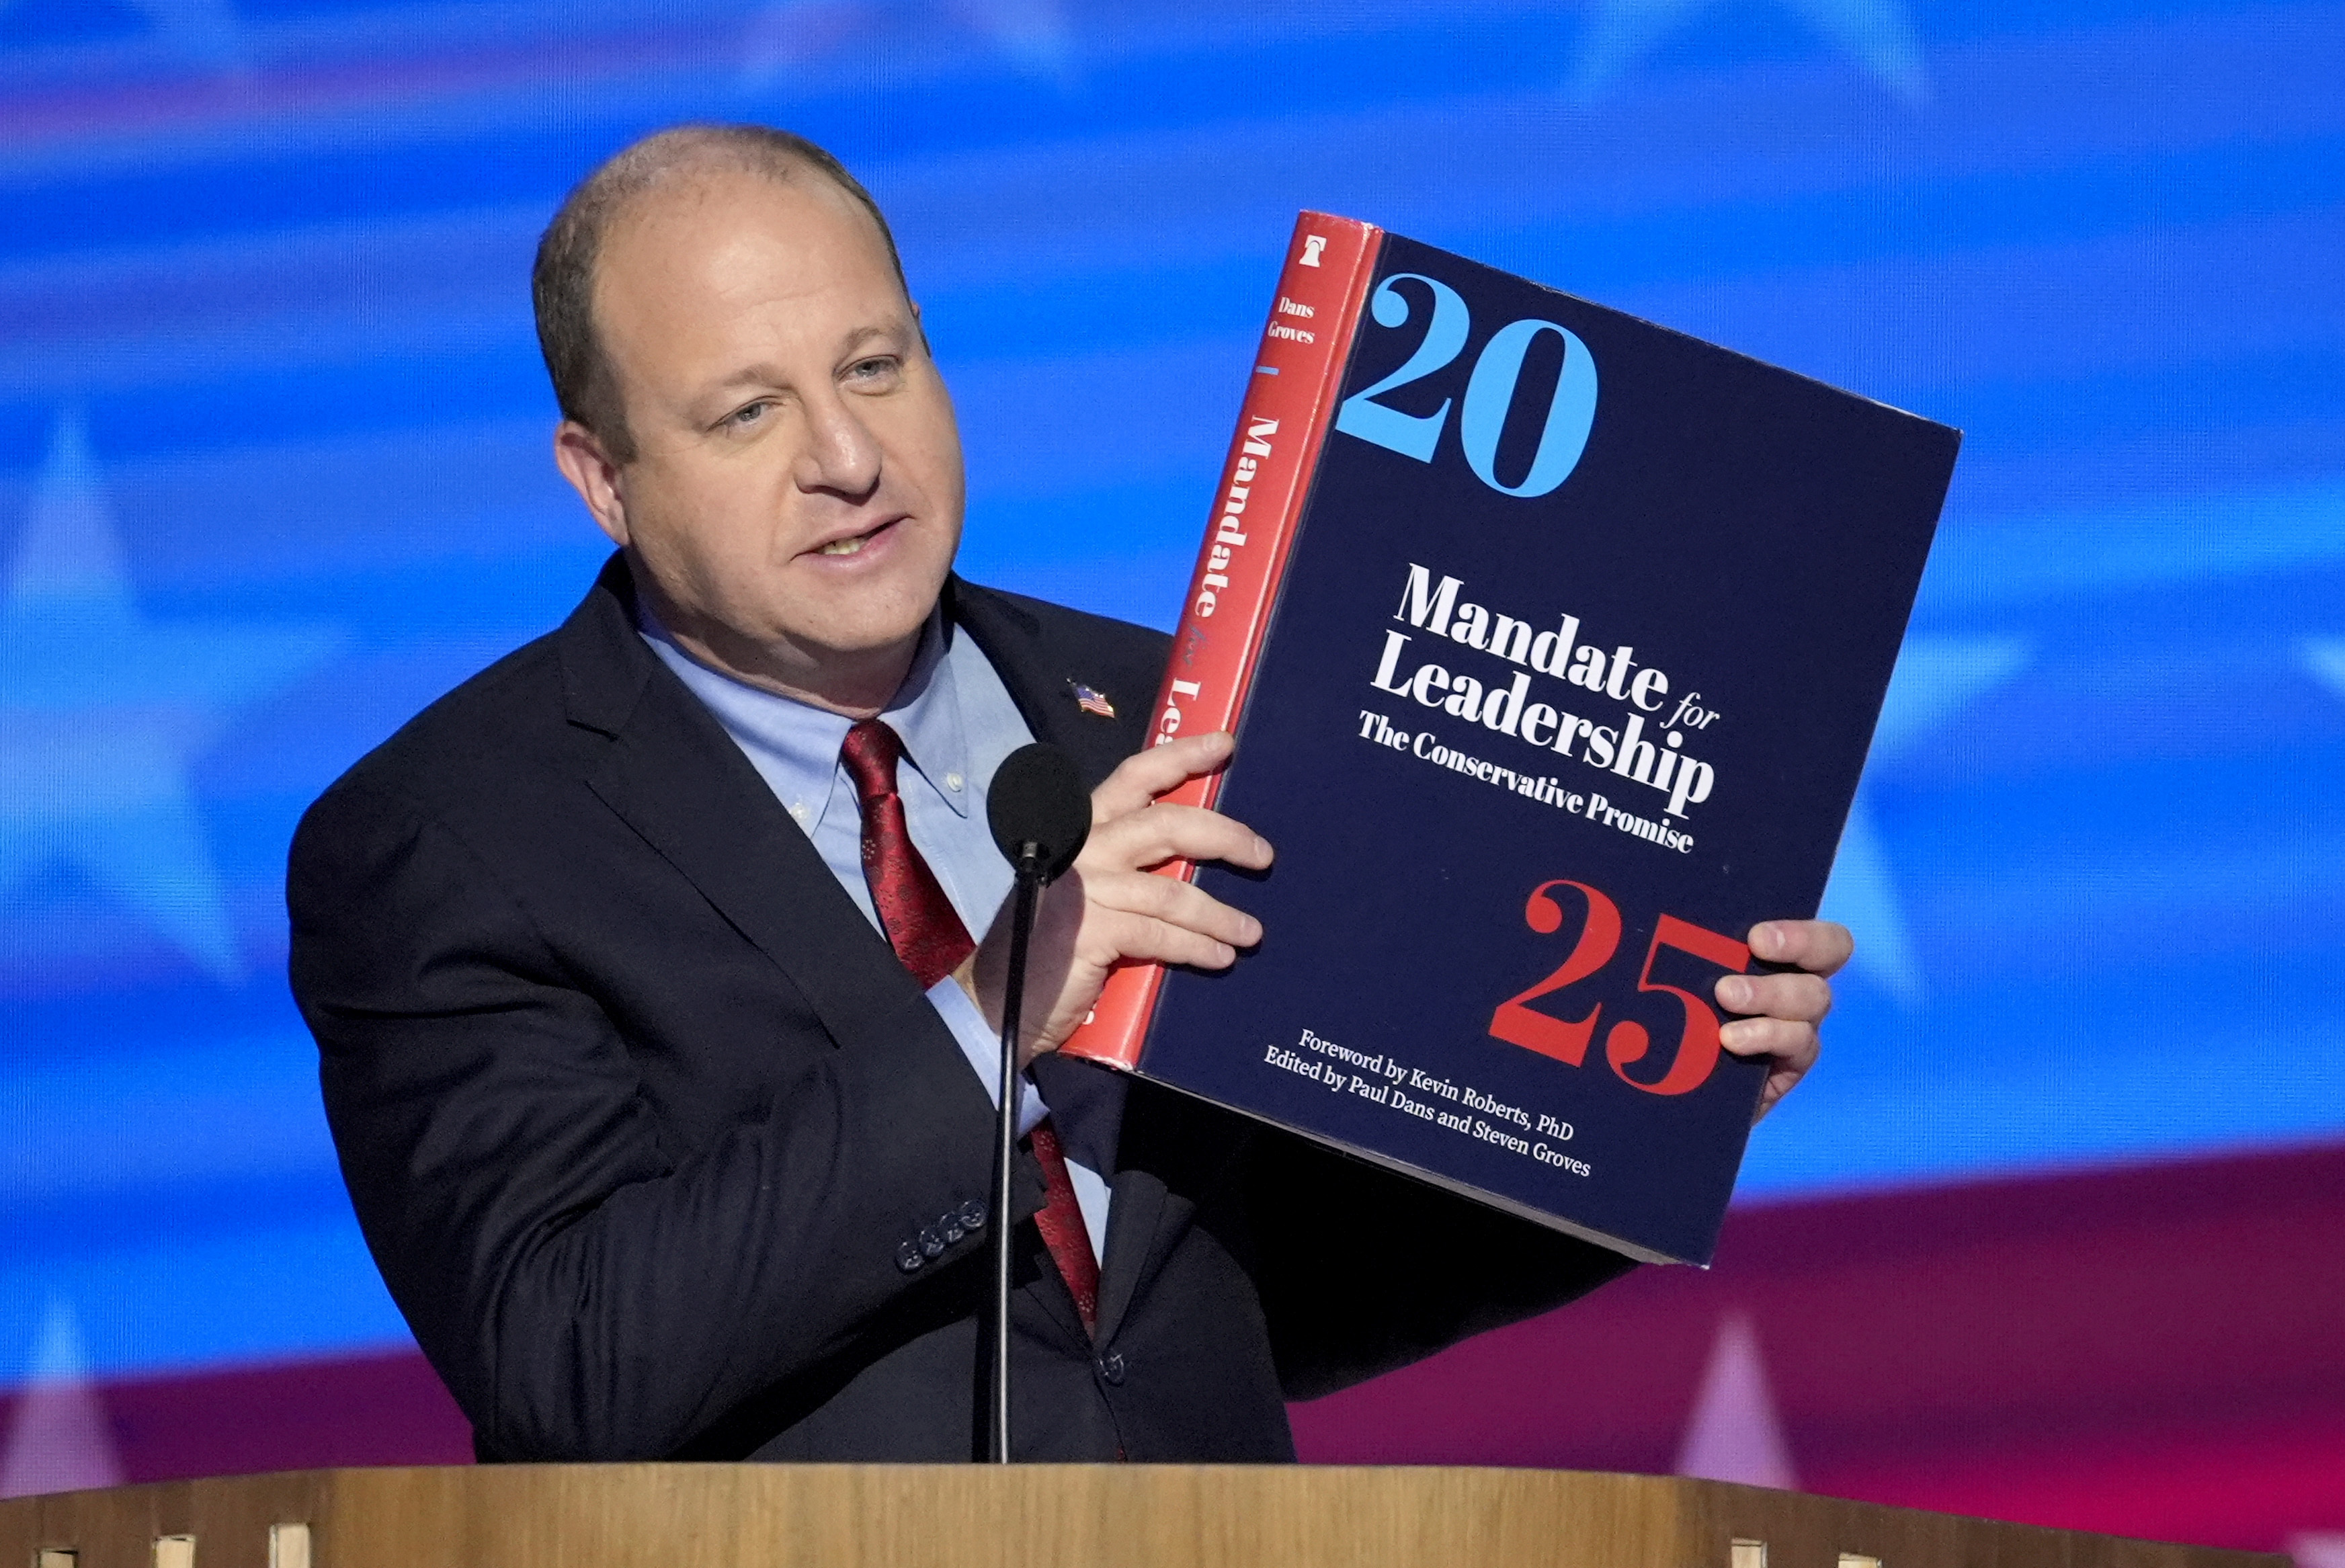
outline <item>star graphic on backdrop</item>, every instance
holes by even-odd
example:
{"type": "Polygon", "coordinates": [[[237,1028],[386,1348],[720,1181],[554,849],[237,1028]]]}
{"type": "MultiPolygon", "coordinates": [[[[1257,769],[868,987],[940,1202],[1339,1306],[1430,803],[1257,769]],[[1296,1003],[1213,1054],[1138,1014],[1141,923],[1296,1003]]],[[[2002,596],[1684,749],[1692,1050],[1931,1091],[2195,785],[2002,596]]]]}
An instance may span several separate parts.
{"type": "Polygon", "coordinates": [[[2305,665],[2317,680],[2341,697],[2345,697],[2345,638],[2308,638],[2299,646],[2305,665]]]}
{"type": "Polygon", "coordinates": [[[743,35],[741,84],[751,91],[773,86],[822,61],[848,55],[891,21],[908,19],[925,29],[940,21],[949,30],[975,34],[1020,74],[1067,87],[1076,81],[1072,31],[1061,0],[774,0],[752,18],[743,35]]]}
{"type": "Polygon", "coordinates": [[[5,1442],[0,1442],[0,1499],[117,1486],[126,1480],[102,1401],[89,1377],[76,1317],[68,1302],[52,1297],[46,1308],[29,1376],[18,1395],[5,1442]]]}
{"type": "Polygon", "coordinates": [[[1073,35],[1061,0],[958,0],[951,9],[1022,74],[1069,86],[1074,81],[1073,35]]]}
{"type": "Polygon", "coordinates": [[[58,421],[33,504],[0,590],[0,897],[48,865],[66,865],[168,937],[207,974],[228,983],[243,973],[220,879],[209,855],[188,778],[189,764],[223,730],[230,712],[276,691],[329,658],[340,637],[327,629],[148,620],[135,603],[114,522],[80,419],[69,413],[58,421]]]}
{"type": "Polygon", "coordinates": [[[876,7],[858,0],[775,0],[751,17],[743,35],[739,75],[742,86],[754,91],[774,86],[826,57],[842,54],[853,41],[875,28],[876,7]]]}
{"type": "MultiPolygon", "coordinates": [[[[249,69],[250,63],[240,22],[228,0],[127,0],[127,4],[145,17],[166,46],[198,64],[228,73],[249,69]]],[[[41,0],[0,0],[0,15],[14,8],[26,8],[41,0]]]]}
{"type": "MultiPolygon", "coordinates": [[[[1902,652],[1876,726],[1868,767],[1893,760],[1924,735],[2015,674],[2026,662],[2030,650],[2020,638],[1916,636],[1909,638],[1902,652]]],[[[1924,984],[1880,835],[1862,787],[1843,831],[1821,912],[1856,931],[1859,940],[1852,967],[1881,985],[1908,1007],[1921,1001],[1924,984]]]]}
{"type": "Polygon", "coordinates": [[[1689,1421],[1674,1472],[1679,1475],[1786,1490],[1797,1487],[1788,1447],[1771,1392],[1754,1325],[1747,1315],[1738,1312],[1728,1315],[1720,1325],[1689,1421]]]}
{"type": "MultiPolygon", "coordinates": [[[[1920,103],[1928,92],[1918,34],[1905,0],[1780,0],[1782,4],[1888,91],[1910,106],[1920,103]]],[[[1573,96],[1584,103],[1596,100],[1689,18],[1711,7],[1713,0],[1599,0],[1569,82],[1573,96]]]]}

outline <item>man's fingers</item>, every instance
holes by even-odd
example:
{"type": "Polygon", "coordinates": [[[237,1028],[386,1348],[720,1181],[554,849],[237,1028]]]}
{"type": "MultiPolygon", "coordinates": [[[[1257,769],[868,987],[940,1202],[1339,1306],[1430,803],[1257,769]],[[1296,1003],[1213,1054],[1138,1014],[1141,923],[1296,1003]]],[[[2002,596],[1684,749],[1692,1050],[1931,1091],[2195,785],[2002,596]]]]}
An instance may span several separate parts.
{"type": "Polygon", "coordinates": [[[1224,732],[1212,732],[1144,748],[1125,761],[1092,792],[1094,824],[1103,824],[1146,806],[1156,797],[1189,780],[1214,772],[1227,762],[1234,747],[1233,737],[1224,732]]]}
{"type": "MultiPolygon", "coordinates": [[[[1230,947],[1252,947],[1261,941],[1264,928],[1255,917],[1222,902],[1193,885],[1169,877],[1132,872],[1094,874],[1086,881],[1086,895],[1094,907],[1143,918],[1153,923],[1189,930],[1230,947]]],[[[1144,956],[1122,951],[1119,956],[1129,958],[1144,956]]]]}
{"type": "Polygon", "coordinates": [[[1227,733],[1213,732],[1152,747],[1125,761],[1092,794],[1094,827],[1082,861],[1095,868],[1142,869],[1176,860],[1217,861],[1252,870],[1269,865],[1273,853],[1268,842],[1235,820],[1200,807],[1160,803],[1156,797],[1191,779],[1213,773],[1228,761],[1235,743],[1227,733]]]}
{"type": "Polygon", "coordinates": [[[1752,926],[1748,942],[1754,956],[1768,962],[1795,965],[1811,974],[1828,976],[1837,972],[1848,960],[1853,949],[1853,938],[1848,928],[1835,922],[1818,920],[1771,920],[1752,926]]]}
{"type": "Polygon", "coordinates": [[[1721,1032],[1721,1044],[1730,1051],[1741,1057],[1765,1057],[1771,1059],[1771,1067],[1753,1116],[1754,1124],[1793,1087],[1819,1058],[1821,1040],[1814,1025],[1782,1018],[1745,1018],[1728,1025],[1721,1032]]]}
{"type": "Polygon", "coordinates": [[[1778,1067],[1768,1077],[1752,1118],[1754,1127],[1794,1087],[1803,1075],[1804,1069],[1778,1067]]]}
{"type": "MultiPolygon", "coordinates": [[[[1120,963],[1157,963],[1208,969],[1226,968],[1263,937],[1260,922],[1179,879],[1148,874],[1150,868],[1175,860],[1216,861],[1254,870],[1268,866],[1273,855],[1268,843],[1244,824],[1213,811],[1160,801],[1162,794],[1225,764],[1235,744],[1230,735],[1217,731],[1149,748],[1124,762],[1091,794],[1093,830],[1072,871],[1047,890],[1035,963],[1028,977],[1049,1005],[1038,1008],[1020,1052],[1051,1049],[1079,1024],[1107,975],[1120,963]]],[[[989,1017],[998,1017],[1004,981],[1003,922],[999,918],[980,948],[973,978],[989,1017]]]]}
{"type": "Polygon", "coordinates": [[[1833,998],[1830,984],[1818,975],[1803,973],[1762,976],[1729,975],[1721,978],[1714,988],[1718,1003],[1729,1012],[1798,1021],[1812,1026],[1821,1022],[1831,1010],[1833,998]]]}
{"type": "Polygon", "coordinates": [[[1274,854],[1267,841],[1233,819],[1203,808],[1161,803],[1099,824],[1085,847],[1084,857],[1089,865],[1141,869],[1173,860],[1218,861],[1253,870],[1269,865],[1274,854]]]}
{"type": "Polygon", "coordinates": [[[1107,942],[1127,961],[1185,966],[1208,969],[1226,968],[1234,962],[1238,953],[1234,946],[1186,926],[1135,915],[1117,914],[1112,916],[1113,929],[1105,935],[1107,942]]]}
{"type": "Polygon", "coordinates": [[[1721,1043],[1727,1050],[1740,1057],[1769,1056],[1777,1058],[1780,1070],[1786,1068],[1803,1073],[1816,1060],[1820,1051],[1820,1037],[1814,1024],[1784,1018],[1762,1017],[1742,1019],[1726,1025],[1721,1031],[1721,1043]]]}
{"type": "Polygon", "coordinates": [[[1771,922],[1752,929],[1752,952],[1777,962],[1801,962],[1830,966],[1817,972],[1724,976],[1717,983],[1714,993],[1721,1007],[1731,1013],[1749,1015],[1726,1023],[1720,1032],[1721,1044],[1735,1056],[1771,1057],[1771,1067],[1752,1119],[1761,1118],[1817,1063],[1822,1047],[1818,1026],[1832,1008],[1832,988],[1824,975],[1846,961],[1851,946],[1846,929],[1827,922],[1771,922]]]}

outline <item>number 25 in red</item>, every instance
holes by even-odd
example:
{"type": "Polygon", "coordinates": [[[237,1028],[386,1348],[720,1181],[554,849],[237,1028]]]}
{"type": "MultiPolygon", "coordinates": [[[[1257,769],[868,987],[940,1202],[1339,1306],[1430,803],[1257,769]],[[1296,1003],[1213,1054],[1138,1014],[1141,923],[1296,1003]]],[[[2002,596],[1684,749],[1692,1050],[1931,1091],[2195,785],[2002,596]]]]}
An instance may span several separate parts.
{"type": "MultiPolygon", "coordinates": [[[[1560,930],[1564,915],[1549,890],[1568,886],[1583,896],[1589,910],[1578,938],[1563,963],[1538,984],[1498,1005],[1487,1031],[1493,1037],[1580,1067],[1601,1014],[1600,1003],[1578,1020],[1559,1019],[1532,1009],[1528,1003],[1573,985],[1604,968],[1616,953],[1623,926],[1617,905],[1600,891],[1583,884],[1558,878],[1535,887],[1525,906],[1525,919],[1533,930],[1546,936],[1560,930]]],[[[1638,991],[1668,993],[1680,1000],[1684,1024],[1668,1069],[1654,1082],[1631,1077],[1627,1068],[1646,1057],[1651,1042],[1645,1026],[1630,1020],[1617,1021],[1606,1036],[1606,1059],[1617,1076],[1636,1088],[1670,1097],[1689,1092],[1709,1079],[1721,1050],[1719,1018],[1706,999],[1682,988],[1651,979],[1654,962],[1665,946],[1705,959],[1733,972],[1745,972],[1751,957],[1746,944],[1664,914],[1659,920],[1638,981],[1638,991]]]]}

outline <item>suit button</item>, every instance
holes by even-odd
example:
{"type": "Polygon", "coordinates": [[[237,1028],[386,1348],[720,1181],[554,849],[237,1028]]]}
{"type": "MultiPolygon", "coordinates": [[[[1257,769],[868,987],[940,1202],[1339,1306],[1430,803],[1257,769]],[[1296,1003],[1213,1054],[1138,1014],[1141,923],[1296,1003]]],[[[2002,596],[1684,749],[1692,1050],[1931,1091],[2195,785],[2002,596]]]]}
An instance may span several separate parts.
{"type": "Polygon", "coordinates": [[[965,1238],[968,1232],[954,1214],[949,1213],[939,1218],[936,1227],[941,1233],[947,1245],[956,1244],[965,1238]]]}
{"type": "Polygon", "coordinates": [[[1113,1386],[1121,1386],[1125,1381],[1127,1368],[1125,1360],[1120,1351],[1111,1351],[1097,1361],[1099,1373],[1105,1381],[1113,1386]]]}
{"type": "Polygon", "coordinates": [[[982,1201],[972,1199],[962,1203],[957,1212],[960,1223],[969,1230],[974,1231],[982,1229],[986,1222],[987,1215],[986,1206],[982,1201]]]}
{"type": "Polygon", "coordinates": [[[932,1225],[923,1229],[919,1233],[918,1239],[919,1249],[925,1258],[932,1259],[940,1256],[946,1249],[945,1239],[932,1225]]]}
{"type": "Polygon", "coordinates": [[[923,1265],[926,1259],[921,1251],[914,1243],[908,1241],[899,1245],[897,1254],[897,1260],[900,1269],[908,1274],[918,1271],[923,1265]]]}

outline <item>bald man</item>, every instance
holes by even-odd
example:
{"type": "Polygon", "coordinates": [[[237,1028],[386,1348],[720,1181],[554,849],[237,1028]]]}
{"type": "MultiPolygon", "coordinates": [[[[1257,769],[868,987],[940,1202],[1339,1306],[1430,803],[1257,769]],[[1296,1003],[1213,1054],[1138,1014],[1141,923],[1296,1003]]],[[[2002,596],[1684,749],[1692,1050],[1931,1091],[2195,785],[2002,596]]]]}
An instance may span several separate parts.
{"type": "MultiPolygon", "coordinates": [[[[1167,658],[1163,636],[955,579],[964,484],[954,413],[877,204],[827,152],[764,127],[693,126],[649,137],[599,168],[568,197],[542,242],[534,282],[541,339],[563,413],[555,460],[617,551],[569,621],[442,699],[332,786],[302,820],[289,868],[295,992],[320,1045],[327,1108],[357,1212],[394,1298],[472,1424],[483,1458],[962,1460],[980,1449],[979,1318],[991,1227],[1015,1226],[1013,1454],[1020,1459],[1215,1461],[1292,1458],[1284,1407],[1574,1297],[1624,1270],[1621,1259],[1054,1054],[1119,962],[1227,966],[1263,935],[1251,915],[1147,870],[1174,857],[1265,867],[1274,850],[1242,823],[1155,797],[1228,760],[1226,734],[1145,749],[1142,721],[1167,658]],[[1075,870],[1046,895],[1018,1057],[1033,1085],[1010,1214],[987,1211],[1009,875],[985,832],[985,789],[1001,758],[1033,738],[1067,748],[1093,788],[1095,831],[1075,870]],[[1112,693],[1115,717],[1072,701],[1077,686],[1112,693]]],[[[1810,1065],[1847,933],[1822,922],[1769,922],[1752,946],[1806,972],[1728,979],[1729,1048],[1774,1057],[1771,1102],[1810,1065]]]]}

